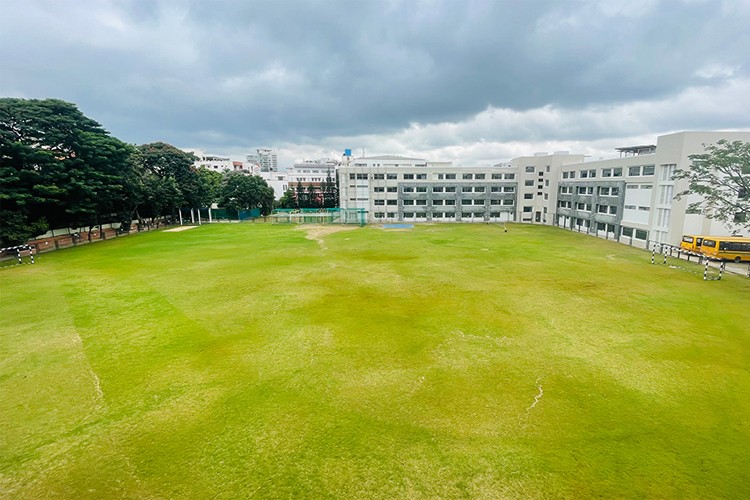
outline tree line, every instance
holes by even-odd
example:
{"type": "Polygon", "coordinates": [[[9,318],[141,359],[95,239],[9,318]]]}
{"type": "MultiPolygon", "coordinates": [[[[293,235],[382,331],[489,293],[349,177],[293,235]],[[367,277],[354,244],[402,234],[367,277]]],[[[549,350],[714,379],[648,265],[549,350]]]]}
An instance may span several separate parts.
{"type": "Polygon", "coordinates": [[[75,104],[55,99],[36,100],[1,98],[0,103],[0,245],[19,244],[52,228],[83,227],[118,222],[128,226],[132,220],[143,220],[173,216],[179,208],[203,208],[215,203],[231,210],[260,209],[265,215],[273,208],[274,192],[261,177],[237,172],[222,173],[194,167],[195,156],[165,143],[157,142],[136,146],[124,142],[110,135],[100,124],[84,115],[75,104]]]}

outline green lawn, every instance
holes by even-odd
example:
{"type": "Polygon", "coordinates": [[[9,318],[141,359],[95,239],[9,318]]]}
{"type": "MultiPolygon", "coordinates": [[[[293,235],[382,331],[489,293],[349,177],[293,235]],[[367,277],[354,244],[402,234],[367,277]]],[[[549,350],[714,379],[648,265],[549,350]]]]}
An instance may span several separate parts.
{"type": "Polygon", "coordinates": [[[295,227],[224,223],[177,233],[153,232],[41,255],[35,264],[0,269],[0,498],[169,498],[308,497],[312,498],[559,497],[750,498],[750,279],[729,275],[721,281],[704,282],[698,274],[651,263],[649,253],[551,227],[511,225],[507,234],[495,225],[425,225],[397,232],[368,227],[328,234],[317,242],[295,227]]]}

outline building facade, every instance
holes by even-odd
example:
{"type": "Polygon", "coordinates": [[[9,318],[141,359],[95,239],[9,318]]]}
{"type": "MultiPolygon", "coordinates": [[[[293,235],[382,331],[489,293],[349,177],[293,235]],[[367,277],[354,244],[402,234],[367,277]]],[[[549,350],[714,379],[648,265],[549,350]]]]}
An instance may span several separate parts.
{"type": "Polygon", "coordinates": [[[683,234],[719,235],[730,233],[729,229],[699,213],[687,211],[688,204],[700,200],[695,194],[675,199],[676,194],[687,189],[687,181],[671,179],[676,170],[689,168],[689,155],[704,153],[704,145],[722,140],[750,142],[750,132],[681,132],[658,137],[656,145],[643,145],[617,148],[620,157],[586,162],[584,155],[565,152],[543,153],[515,158],[508,163],[485,167],[455,167],[449,162],[431,162],[425,159],[385,155],[361,158],[347,158],[339,169],[340,207],[365,210],[369,222],[503,222],[508,221],[552,225],[609,239],[636,246],[646,247],[652,242],[678,244],[683,234]]]}
{"type": "Polygon", "coordinates": [[[692,195],[675,199],[676,195],[688,188],[687,180],[672,180],[675,170],[690,168],[690,155],[704,153],[704,145],[722,140],[750,142],[750,132],[682,132],[658,137],[656,144],[618,148],[621,157],[606,160],[588,161],[584,163],[563,165],[557,187],[557,201],[553,223],[558,226],[646,248],[650,242],[678,244],[683,234],[710,235],[730,235],[730,229],[698,212],[689,212],[689,203],[700,201],[700,196],[692,195]]]}

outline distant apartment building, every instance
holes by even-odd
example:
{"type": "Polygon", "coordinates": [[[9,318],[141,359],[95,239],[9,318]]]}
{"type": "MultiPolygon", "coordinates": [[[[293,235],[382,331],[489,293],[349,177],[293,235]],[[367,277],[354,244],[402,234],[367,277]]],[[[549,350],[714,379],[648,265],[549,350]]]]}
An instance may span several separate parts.
{"type": "Polygon", "coordinates": [[[687,188],[686,181],[672,181],[674,171],[690,167],[690,155],[703,153],[703,144],[714,143],[721,139],[750,142],[750,132],[681,132],[658,137],[656,145],[641,145],[617,148],[619,158],[584,162],[584,155],[565,152],[543,153],[515,158],[508,163],[485,167],[455,167],[449,162],[431,162],[425,159],[385,155],[360,158],[349,158],[339,169],[340,207],[366,210],[369,222],[496,222],[513,221],[557,226],[645,248],[651,241],[678,244],[683,234],[729,234],[728,228],[702,214],[689,212],[686,207],[700,197],[693,195],[677,200],[673,196],[687,188]]]}
{"type": "Polygon", "coordinates": [[[252,170],[255,172],[278,172],[278,168],[277,155],[271,149],[263,148],[257,148],[255,154],[247,154],[246,159],[247,163],[253,165],[252,170]]]}
{"type": "Polygon", "coordinates": [[[322,203],[324,186],[327,182],[336,183],[337,172],[340,162],[332,159],[325,158],[314,160],[305,160],[296,163],[286,171],[289,188],[296,192],[297,188],[301,188],[314,197],[318,203],[322,203]]]}
{"type": "Polygon", "coordinates": [[[234,163],[228,157],[206,154],[193,151],[193,153],[198,159],[194,161],[194,165],[197,169],[202,167],[212,171],[221,172],[232,171],[236,169],[234,163]]]}

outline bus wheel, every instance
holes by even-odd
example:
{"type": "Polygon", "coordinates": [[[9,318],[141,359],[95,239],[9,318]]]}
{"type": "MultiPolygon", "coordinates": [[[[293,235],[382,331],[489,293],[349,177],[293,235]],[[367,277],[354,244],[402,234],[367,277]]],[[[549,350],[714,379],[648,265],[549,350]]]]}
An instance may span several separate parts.
{"type": "Polygon", "coordinates": [[[741,258],[740,256],[736,256],[734,259],[735,264],[736,263],[740,263],[741,262],[741,258]]]}

